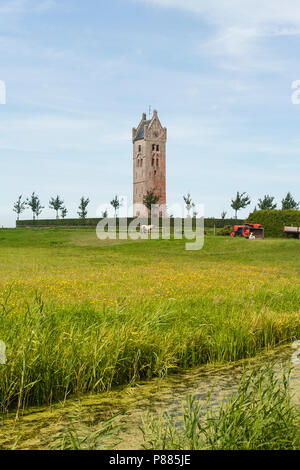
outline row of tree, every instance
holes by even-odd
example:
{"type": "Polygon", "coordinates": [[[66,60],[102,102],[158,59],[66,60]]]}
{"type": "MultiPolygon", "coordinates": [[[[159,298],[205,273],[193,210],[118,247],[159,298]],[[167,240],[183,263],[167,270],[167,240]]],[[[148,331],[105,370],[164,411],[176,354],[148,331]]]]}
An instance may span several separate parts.
{"type": "MultiPolygon", "coordinates": [[[[238,211],[245,208],[251,204],[251,197],[244,192],[242,193],[237,192],[236,198],[231,200],[231,206],[235,213],[235,217],[237,218],[238,211]]],[[[262,199],[259,199],[257,205],[260,210],[274,210],[278,208],[277,203],[275,203],[275,198],[269,195],[265,195],[262,199]]],[[[291,210],[289,209],[295,210],[299,209],[299,201],[298,204],[290,192],[288,192],[286,196],[282,199],[281,204],[281,209],[284,210],[291,210]]],[[[256,206],[254,210],[258,210],[256,206]]]]}
{"type": "MultiPolygon", "coordinates": [[[[20,216],[26,209],[30,209],[32,212],[33,220],[38,219],[45,207],[41,204],[39,196],[33,191],[32,195],[24,200],[22,195],[19,196],[18,200],[14,203],[13,210],[17,215],[17,220],[20,220],[20,216]]],[[[49,208],[55,210],[57,219],[61,218],[63,219],[68,215],[68,211],[64,204],[64,202],[58,194],[57,196],[50,199],[49,204],[49,208]]],[[[143,199],[143,204],[151,211],[151,205],[157,204],[159,200],[159,196],[156,195],[153,190],[149,190],[143,199]]],[[[78,216],[82,219],[86,219],[88,213],[87,208],[90,202],[89,198],[82,196],[78,208],[78,216]]],[[[123,200],[116,195],[110,202],[110,204],[114,210],[115,217],[117,217],[119,209],[123,204],[123,200]]],[[[107,209],[101,213],[104,218],[108,216],[108,211],[107,209]]]]}
{"type": "MultiPolygon", "coordinates": [[[[38,219],[44,208],[37,194],[34,191],[29,198],[23,200],[21,194],[12,208],[17,215],[17,220],[19,220],[21,215],[28,207],[32,212],[33,220],[38,219]]],[[[239,210],[244,209],[251,204],[251,197],[244,192],[237,192],[236,197],[231,200],[231,207],[235,212],[235,217],[237,218],[239,210]]],[[[55,210],[57,219],[66,217],[68,212],[61,197],[58,195],[50,199],[49,204],[49,208],[55,210]]],[[[277,204],[274,202],[275,198],[266,194],[263,198],[258,200],[258,208],[261,210],[273,210],[277,208],[277,204]]],[[[152,205],[157,204],[160,198],[156,195],[154,189],[147,191],[143,199],[143,203],[150,212],[152,205]]],[[[299,209],[299,205],[289,191],[286,196],[281,202],[281,210],[295,209],[299,209]]],[[[77,213],[80,219],[85,219],[88,213],[87,208],[90,202],[89,198],[82,196],[79,204],[77,213]]],[[[192,200],[190,193],[182,197],[183,199],[189,216],[191,216],[196,217],[195,204],[192,200]]],[[[116,218],[120,208],[124,202],[116,195],[110,203],[114,210],[116,218]]],[[[102,211],[102,217],[108,217],[108,210],[102,211]]],[[[227,212],[223,211],[221,215],[221,219],[225,219],[227,212]]]]}
{"type": "MultiPolygon", "coordinates": [[[[237,192],[235,198],[231,200],[231,207],[235,212],[235,217],[237,220],[238,212],[242,209],[244,209],[251,204],[251,199],[249,195],[244,192],[237,192]]],[[[274,202],[276,198],[266,194],[263,198],[258,200],[258,208],[261,210],[273,210],[277,209],[277,204],[274,202]]],[[[286,196],[282,199],[281,204],[281,210],[288,210],[290,209],[295,210],[299,209],[300,202],[298,204],[290,192],[288,192],[286,196]]],[[[194,211],[195,204],[192,200],[190,193],[182,197],[185,203],[188,214],[190,217],[190,212],[193,211],[193,217],[197,217],[197,212],[194,211]]],[[[221,215],[222,220],[226,218],[227,212],[223,211],[221,215]]],[[[254,210],[258,210],[256,206],[254,210]]]]}
{"type": "MultiPolygon", "coordinates": [[[[17,220],[19,220],[21,214],[27,209],[32,210],[33,220],[38,219],[42,212],[45,207],[41,205],[41,202],[39,197],[34,191],[31,196],[24,201],[21,194],[13,207],[13,211],[17,214],[17,220]]],[[[56,211],[56,217],[58,220],[60,216],[64,219],[67,215],[68,211],[64,204],[64,201],[58,195],[50,199],[48,207],[56,211]]],[[[85,219],[87,215],[87,207],[90,201],[88,198],[82,197],[80,201],[78,214],[80,218],[85,219]]]]}
{"type": "MultiPolygon", "coordinates": [[[[24,200],[21,194],[18,199],[14,204],[13,210],[17,215],[17,220],[19,220],[21,215],[26,209],[30,209],[32,212],[33,220],[38,219],[42,212],[45,207],[41,204],[39,196],[33,191],[32,195],[24,200]]],[[[67,208],[65,207],[64,202],[58,194],[57,196],[50,199],[49,204],[49,208],[56,211],[56,218],[59,219],[60,217],[63,219],[67,216],[68,212],[67,208]]],[[[90,203],[90,199],[82,196],[79,203],[77,215],[82,219],[86,219],[88,212],[87,208],[89,203],[90,203]]],[[[115,212],[115,217],[117,217],[118,212],[123,203],[117,195],[111,200],[110,204],[113,208],[115,212]]],[[[106,210],[102,213],[102,217],[108,217],[108,210],[106,210]]]]}

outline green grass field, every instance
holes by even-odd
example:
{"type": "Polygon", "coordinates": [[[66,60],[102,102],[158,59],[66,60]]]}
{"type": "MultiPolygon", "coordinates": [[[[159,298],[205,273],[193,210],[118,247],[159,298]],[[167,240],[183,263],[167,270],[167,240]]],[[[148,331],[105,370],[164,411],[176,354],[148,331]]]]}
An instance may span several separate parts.
{"type": "Polygon", "coordinates": [[[185,251],[183,240],[113,241],[99,242],[93,230],[35,229],[0,230],[0,337],[7,345],[7,364],[0,366],[0,405],[3,412],[14,408],[21,409],[31,405],[48,404],[77,393],[99,392],[120,384],[133,383],[141,378],[164,375],[168,372],[210,362],[219,363],[254,356],[263,350],[300,338],[300,241],[279,239],[261,241],[208,236],[202,251],[185,251]]]}

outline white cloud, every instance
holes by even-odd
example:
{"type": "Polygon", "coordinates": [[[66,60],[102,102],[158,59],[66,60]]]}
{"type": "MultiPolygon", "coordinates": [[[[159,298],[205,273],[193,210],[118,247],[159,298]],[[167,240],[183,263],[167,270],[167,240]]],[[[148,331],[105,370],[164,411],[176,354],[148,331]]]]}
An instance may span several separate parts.
{"type": "Polygon", "coordinates": [[[197,49],[198,54],[216,59],[219,66],[233,71],[254,69],[274,71],[286,71],[286,64],[284,60],[280,60],[270,57],[268,51],[264,46],[263,40],[271,37],[300,35],[300,0],[286,0],[283,5],[281,0],[212,0],[208,2],[204,0],[136,0],[141,2],[167,8],[177,8],[198,14],[206,23],[212,26],[212,36],[206,41],[200,43],[197,49]]]}
{"type": "Polygon", "coordinates": [[[263,41],[266,37],[278,35],[277,34],[260,30],[257,28],[244,28],[232,26],[224,30],[218,31],[213,38],[199,44],[196,50],[199,56],[214,59],[221,68],[233,71],[251,71],[251,70],[271,73],[276,72],[283,72],[288,69],[287,60],[283,57],[279,57],[271,51],[264,47],[263,41]]]}
{"type": "Polygon", "coordinates": [[[207,52],[211,54],[212,52],[216,54],[220,53],[235,57],[239,57],[242,55],[248,54],[253,51],[256,46],[256,42],[262,35],[256,28],[250,28],[230,27],[224,31],[216,37],[210,41],[204,43],[203,47],[207,52]]]}
{"type": "Polygon", "coordinates": [[[216,24],[239,25],[244,27],[255,26],[260,26],[283,27],[286,23],[291,27],[300,26],[300,5],[298,0],[286,0],[283,5],[282,0],[215,0],[205,1],[207,0],[139,0],[137,1],[166,7],[179,8],[203,15],[212,22],[216,24]]]}

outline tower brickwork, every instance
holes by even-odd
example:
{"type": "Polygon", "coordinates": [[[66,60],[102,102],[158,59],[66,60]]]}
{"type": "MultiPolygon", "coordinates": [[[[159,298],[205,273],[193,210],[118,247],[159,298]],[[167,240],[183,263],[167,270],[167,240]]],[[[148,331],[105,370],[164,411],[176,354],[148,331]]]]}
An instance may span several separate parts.
{"type": "Polygon", "coordinates": [[[142,119],[137,128],[133,128],[132,132],[133,146],[133,193],[134,217],[145,217],[149,214],[143,204],[143,199],[147,192],[153,190],[155,194],[159,196],[160,215],[166,215],[166,153],[167,129],[163,128],[158,117],[157,111],[154,111],[152,118],[147,120],[146,114],[142,114],[142,119]]]}

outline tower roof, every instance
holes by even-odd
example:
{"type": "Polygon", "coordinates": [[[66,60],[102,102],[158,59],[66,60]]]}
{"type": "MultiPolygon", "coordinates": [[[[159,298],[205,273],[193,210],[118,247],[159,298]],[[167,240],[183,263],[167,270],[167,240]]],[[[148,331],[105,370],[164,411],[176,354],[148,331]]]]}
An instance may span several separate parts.
{"type": "Polygon", "coordinates": [[[138,131],[136,136],[134,140],[135,141],[144,139],[144,126],[150,124],[151,120],[143,120],[141,124],[138,131]]]}
{"type": "Polygon", "coordinates": [[[132,128],[132,133],[133,143],[140,140],[158,139],[165,141],[167,140],[166,133],[167,135],[167,129],[163,128],[158,117],[158,113],[154,109],[152,119],[147,119],[146,113],[142,113],[142,118],[137,128],[132,128]]]}

